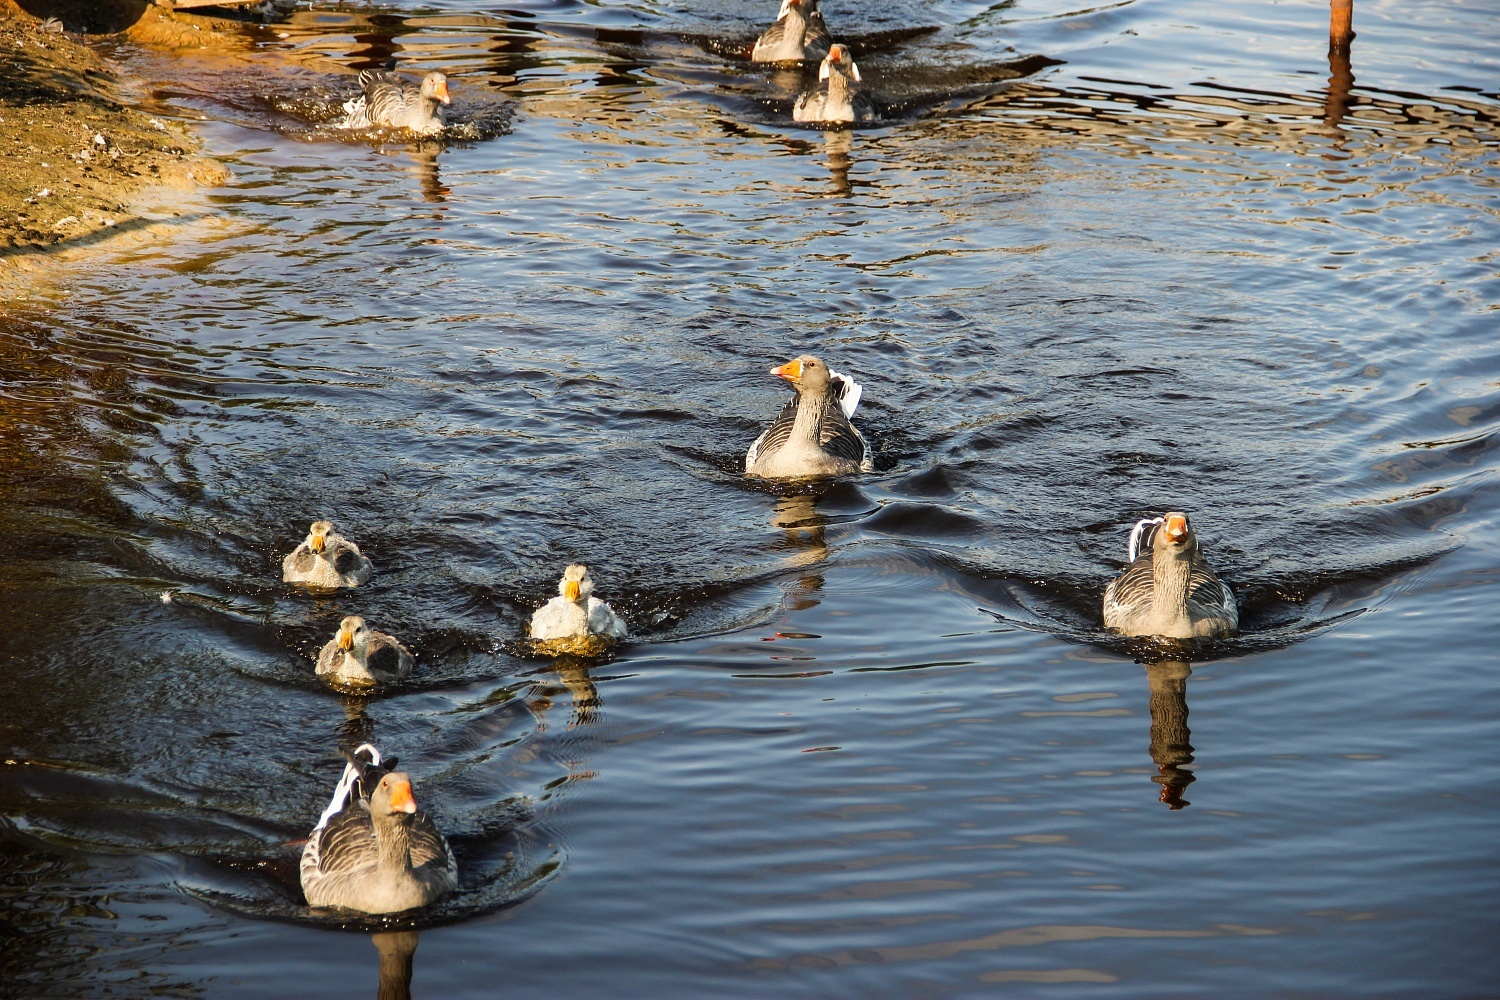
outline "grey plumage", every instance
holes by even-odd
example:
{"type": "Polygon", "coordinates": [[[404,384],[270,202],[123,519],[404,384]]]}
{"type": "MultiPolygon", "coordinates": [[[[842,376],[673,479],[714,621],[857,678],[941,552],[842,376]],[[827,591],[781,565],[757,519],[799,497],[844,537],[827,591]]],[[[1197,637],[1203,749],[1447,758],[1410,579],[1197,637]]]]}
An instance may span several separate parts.
{"type": "Polygon", "coordinates": [[[844,44],[834,44],[820,65],[818,87],[801,94],[793,104],[794,121],[814,123],[846,123],[872,121],[878,116],[873,100],[861,89],[862,81],[858,68],[844,44]]]}
{"type": "Polygon", "coordinates": [[[867,440],[850,420],[862,395],[862,388],[848,377],[828,369],[819,359],[806,354],[770,372],[789,381],[797,393],[783,408],[771,425],[752,443],[745,456],[746,473],[769,478],[789,478],[839,475],[873,471],[873,460],[867,440]]]}
{"type": "Polygon", "coordinates": [[[361,616],[347,616],[342,620],[339,632],[321,649],[315,672],[340,687],[369,687],[398,680],[410,674],[415,662],[411,653],[393,636],[371,629],[361,616]]]}
{"type": "Polygon", "coordinates": [[[430,904],[457,887],[457,865],[447,841],[428,816],[417,810],[408,774],[383,769],[379,750],[365,743],[350,757],[332,800],[311,833],[301,859],[301,882],[309,906],[345,908],[370,913],[392,913],[430,904]]]}
{"type": "Polygon", "coordinates": [[[321,520],[313,523],[305,540],[283,560],[283,581],[325,587],[356,587],[369,581],[373,574],[373,566],[354,542],[337,533],[331,521],[321,520]]]}
{"type": "Polygon", "coordinates": [[[1102,606],[1105,628],[1131,636],[1160,636],[1170,638],[1221,637],[1238,631],[1238,612],[1233,593],[1208,564],[1184,513],[1173,512],[1164,516],[1158,523],[1144,522],[1137,527],[1141,553],[1107,587],[1102,606]]]}
{"type": "Polygon", "coordinates": [[[827,54],[831,41],[822,13],[818,8],[818,0],[783,0],[775,22],[758,38],[752,50],[751,59],[756,62],[782,62],[820,60],[827,54]]]}
{"type": "Polygon", "coordinates": [[[451,103],[444,73],[435,71],[428,73],[418,85],[413,85],[393,73],[376,70],[364,70],[358,75],[362,95],[345,103],[346,118],[340,125],[344,128],[365,128],[376,126],[411,129],[422,134],[433,134],[441,131],[445,123],[441,106],[451,103]]]}

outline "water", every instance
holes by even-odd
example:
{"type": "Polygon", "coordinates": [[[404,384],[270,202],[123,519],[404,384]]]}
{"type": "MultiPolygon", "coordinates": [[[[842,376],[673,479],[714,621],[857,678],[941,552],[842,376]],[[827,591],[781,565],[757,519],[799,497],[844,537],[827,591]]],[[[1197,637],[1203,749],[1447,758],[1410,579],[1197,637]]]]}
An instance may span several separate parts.
{"type": "Polygon", "coordinates": [[[1326,60],[1326,6],[916,2],[829,11],[889,118],[853,132],[793,128],[786,113],[798,80],[735,60],[767,15],[761,4],[597,6],[555,3],[305,11],[218,54],[116,50],[159,109],[190,118],[235,179],[178,218],[176,238],[128,241],[12,289],[4,307],[0,575],[8,601],[0,867],[11,934],[3,976],[14,995],[348,996],[487,996],[836,997],[1477,995],[1496,982],[1496,512],[1498,35],[1483,4],[1358,4],[1352,66],[1326,60]],[[336,924],[301,907],[293,861],[339,770],[338,748],[366,738],[400,757],[461,857],[461,892],[417,917],[336,924]],[[1098,604],[1137,517],[1184,508],[1244,611],[1245,635],[1173,658],[1101,635],[1098,604]],[[811,490],[745,481],[741,455],[785,393],[766,369],[808,348],[862,380],[877,473],[811,490]],[[403,71],[445,68],[465,130],[447,145],[362,141],[328,128],[355,70],[394,57],[403,71]],[[582,559],[639,638],[606,662],[547,662],[525,654],[523,624],[569,560],[582,559]],[[367,702],[330,693],[311,674],[316,649],[355,611],[418,653],[412,680],[367,702]],[[280,557],[320,515],[340,522],[377,562],[372,586],[316,599],[277,583],[280,557]]]}

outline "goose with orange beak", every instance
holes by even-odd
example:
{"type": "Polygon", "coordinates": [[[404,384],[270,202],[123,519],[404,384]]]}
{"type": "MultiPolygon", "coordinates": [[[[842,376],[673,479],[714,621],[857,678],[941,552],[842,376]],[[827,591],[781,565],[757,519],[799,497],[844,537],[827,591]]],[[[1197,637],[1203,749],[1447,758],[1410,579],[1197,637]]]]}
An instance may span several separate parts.
{"type": "Polygon", "coordinates": [[[843,44],[834,44],[820,65],[818,86],[800,95],[793,105],[793,119],[798,122],[813,123],[842,124],[871,121],[877,117],[873,99],[861,89],[861,74],[848,50],[843,44]]]}
{"type": "Polygon", "coordinates": [[[752,49],[751,58],[753,62],[798,62],[822,59],[829,49],[831,39],[817,0],[782,0],[776,21],[757,40],[752,49]]]}
{"type": "Polygon", "coordinates": [[[791,384],[796,393],[769,427],[752,444],[746,454],[745,467],[747,474],[767,478],[794,478],[836,476],[873,471],[873,458],[868,442],[851,421],[863,392],[862,387],[849,377],[829,369],[818,357],[803,355],[769,371],[791,384]]]}
{"type": "Polygon", "coordinates": [[[428,72],[419,85],[412,84],[393,73],[375,70],[364,70],[358,75],[361,95],[344,103],[346,118],[338,124],[340,128],[353,129],[376,127],[405,128],[423,134],[434,134],[442,131],[445,124],[442,107],[451,104],[446,75],[437,71],[428,72]]]}
{"type": "Polygon", "coordinates": [[[433,903],[457,887],[457,865],[448,843],[431,819],[417,807],[409,774],[384,768],[378,748],[364,743],[350,756],[330,802],[310,835],[300,863],[301,884],[310,907],[335,908],[378,914],[401,912],[433,903]]]}
{"type": "Polygon", "coordinates": [[[352,588],[368,582],[373,574],[373,565],[354,542],[337,533],[331,520],[320,520],[313,523],[305,540],[283,560],[283,581],[330,588],[352,588]]]}
{"type": "Polygon", "coordinates": [[[593,640],[607,645],[628,635],[626,625],[607,603],[593,596],[594,584],[587,567],[581,564],[573,564],[566,567],[559,584],[559,594],[535,612],[531,622],[531,638],[542,643],[564,640],[593,640]]]}
{"type": "Polygon", "coordinates": [[[1186,513],[1172,512],[1164,516],[1139,522],[1132,531],[1128,550],[1129,566],[1105,589],[1103,618],[1106,629],[1130,636],[1157,636],[1176,639],[1225,637],[1238,632],[1239,619],[1235,598],[1230,588],[1219,579],[1202,554],[1186,513]]]}
{"type": "Polygon", "coordinates": [[[347,616],[341,622],[339,632],[320,650],[315,673],[336,687],[352,689],[366,689],[396,681],[410,674],[414,666],[414,657],[399,641],[390,635],[371,629],[361,616],[347,616]]]}

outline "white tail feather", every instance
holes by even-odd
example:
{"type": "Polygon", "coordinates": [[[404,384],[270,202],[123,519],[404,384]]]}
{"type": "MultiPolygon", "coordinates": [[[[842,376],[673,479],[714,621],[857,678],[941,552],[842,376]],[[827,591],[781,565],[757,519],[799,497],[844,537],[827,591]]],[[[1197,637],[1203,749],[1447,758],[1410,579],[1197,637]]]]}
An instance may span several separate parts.
{"type": "Polygon", "coordinates": [[[861,385],[848,376],[837,372],[829,368],[829,374],[832,379],[843,381],[844,387],[840,393],[839,399],[840,407],[846,418],[852,418],[862,397],[863,390],[861,385]]]}
{"type": "Polygon", "coordinates": [[[1131,532],[1128,545],[1128,562],[1133,563],[1137,558],[1141,539],[1148,528],[1159,525],[1164,521],[1161,517],[1140,520],[1134,527],[1131,532]]]}
{"type": "MultiPolygon", "coordinates": [[[[329,821],[344,808],[358,773],[353,763],[347,763],[342,775],[336,786],[328,807],[323,811],[318,822],[314,828],[314,832],[324,829],[329,821]]],[[[355,756],[359,756],[361,752],[368,751],[371,763],[379,767],[382,758],[377,748],[369,744],[363,744],[354,751],[355,756]]]]}

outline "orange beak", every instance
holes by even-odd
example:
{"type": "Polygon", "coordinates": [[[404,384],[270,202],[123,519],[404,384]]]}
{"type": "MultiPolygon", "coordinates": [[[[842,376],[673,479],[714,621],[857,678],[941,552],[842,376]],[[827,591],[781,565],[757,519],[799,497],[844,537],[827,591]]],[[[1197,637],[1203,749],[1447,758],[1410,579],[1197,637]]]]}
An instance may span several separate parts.
{"type": "Polygon", "coordinates": [[[450,96],[448,90],[446,82],[438,85],[434,92],[437,97],[441,100],[443,104],[447,105],[451,104],[450,96]]]}
{"type": "Polygon", "coordinates": [[[339,648],[347,651],[351,649],[354,641],[352,632],[341,629],[338,638],[338,644],[339,648]]]}
{"type": "Polygon", "coordinates": [[[802,373],[802,363],[798,360],[792,360],[778,367],[771,369],[770,374],[777,376],[792,382],[796,382],[800,380],[802,373]]]}
{"type": "Polygon", "coordinates": [[[310,541],[310,546],[313,552],[318,553],[322,553],[325,548],[325,537],[322,535],[312,535],[310,541]]]}
{"type": "Polygon", "coordinates": [[[564,591],[566,599],[573,601],[578,601],[581,591],[579,581],[571,580],[565,581],[564,591]]]}
{"type": "Polygon", "coordinates": [[[415,812],[417,808],[412,792],[411,784],[407,781],[401,781],[392,784],[391,805],[392,810],[410,814],[415,812]]]}
{"type": "Polygon", "coordinates": [[[836,48],[829,52],[829,60],[833,63],[840,63],[842,58],[839,50],[836,48]]]}
{"type": "Polygon", "coordinates": [[[1178,543],[1186,539],[1187,529],[1187,519],[1180,515],[1171,515],[1166,520],[1163,525],[1168,540],[1174,543],[1178,543]]]}

